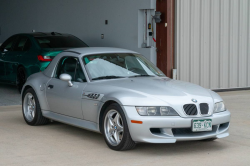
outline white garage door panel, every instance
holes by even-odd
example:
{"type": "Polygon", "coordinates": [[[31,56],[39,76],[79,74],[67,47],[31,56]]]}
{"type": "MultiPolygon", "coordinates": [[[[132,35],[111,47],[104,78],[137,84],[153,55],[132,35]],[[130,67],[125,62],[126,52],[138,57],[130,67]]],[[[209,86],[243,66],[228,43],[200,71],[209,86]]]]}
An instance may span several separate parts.
{"type": "Polygon", "coordinates": [[[178,79],[195,83],[207,88],[214,89],[234,88],[243,87],[250,87],[250,33],[250,1],[246,0],[204,0],[200,1],[194,0],[176,0],[176,57],[177,77],[178,79]]]}

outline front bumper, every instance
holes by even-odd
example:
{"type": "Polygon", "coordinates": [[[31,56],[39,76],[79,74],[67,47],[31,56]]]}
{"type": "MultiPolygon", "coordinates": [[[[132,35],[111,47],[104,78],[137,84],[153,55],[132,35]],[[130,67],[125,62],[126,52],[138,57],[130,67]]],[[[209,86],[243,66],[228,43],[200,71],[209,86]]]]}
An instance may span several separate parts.
{"type": "Polygon", "coordinates": [[[155,117],[151,116],[140,116],[137,112],[135,108],[130,106],[123,106],[124,111],[126,115],[128,125],[131,137],[136,142],[159,143],[175,143],[176,141],[180,141],[199,140],[213,138],[221,138],[229,136],[228,129],[229,129],[230,115],[231,115],[229,111],[225,111],[220,113],[213,114],[212,116],[206,117],[193,118],[189,117],[185,118],[177,116],[168,117],[164,116],[155,117]],[[212,119],[212,131],[198,132],[191,132],[192,119],[212,119]],[[131,123],[131,120],[135,120],[144,122],[141,124],[131,123]]]}

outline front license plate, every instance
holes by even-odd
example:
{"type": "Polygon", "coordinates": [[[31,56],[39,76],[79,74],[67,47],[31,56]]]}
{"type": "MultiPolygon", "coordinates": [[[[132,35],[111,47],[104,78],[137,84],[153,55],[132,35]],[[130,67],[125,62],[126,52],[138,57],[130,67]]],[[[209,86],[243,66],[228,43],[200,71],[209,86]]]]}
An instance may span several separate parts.
{"type": "Polygon", "coordinates": [[[192,123],[192,130],[193,132],[208,131],[212,131],[212,120],[210,119],[204,119],[202,120],[193,120],[192,123]]]}

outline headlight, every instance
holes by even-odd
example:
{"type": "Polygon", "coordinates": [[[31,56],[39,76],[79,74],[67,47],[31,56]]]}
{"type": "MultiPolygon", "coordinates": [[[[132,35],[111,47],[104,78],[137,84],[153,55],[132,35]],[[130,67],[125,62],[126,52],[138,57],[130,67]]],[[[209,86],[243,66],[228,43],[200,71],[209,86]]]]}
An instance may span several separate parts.
{"type": "Polygon", "coordinates": [[[214,113],[217,113],[222,112],[226,110],[226,108],[223,102],[217,102],[219,103],[215,103],[214,109],[214,113]]]}
{"type": "Polygon", "coordinates": [[[179,115],[173,108],[169,107],[136,107],[136,109],[139,115],[144,116],[179,116],[179,115]]]}

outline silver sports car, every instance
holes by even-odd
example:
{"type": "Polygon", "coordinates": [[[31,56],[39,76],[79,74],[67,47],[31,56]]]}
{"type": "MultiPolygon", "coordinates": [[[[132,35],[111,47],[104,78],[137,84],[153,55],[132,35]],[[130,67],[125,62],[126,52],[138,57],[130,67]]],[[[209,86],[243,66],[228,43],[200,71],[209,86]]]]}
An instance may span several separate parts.
{"type": "Polygon", "coordinates": [[[225,107],[222,99],[219,95],[212,91],[190,83],[169,79],[162,72],[143,56],[135,52],[123,49],[109,48],[79,48],[65,51],[56,56],[44,72],[37,73],[30,76],[27,81],[22,90],[22,108],[24,119],[28,124],[33,126],[47,124],[52,120],[61,122],[82,128],[97,132],[102,133],[109,148],[116,150],[126,150],[134,148],[136,144],[140,142],[153,143],[174,143],[178,141],[201,140],[212,140],[225,137],[229,135],[228,131],[230,119],[230,113],[225,107]]]}

